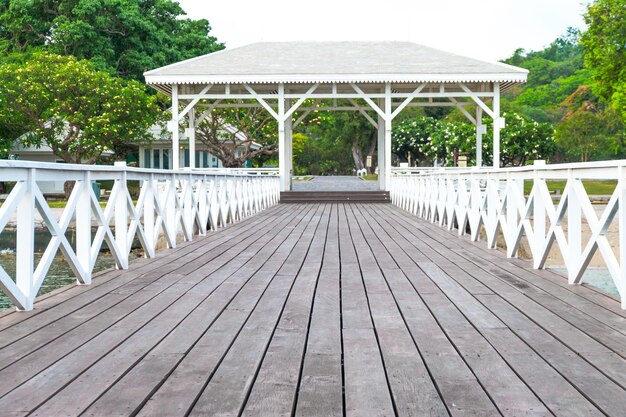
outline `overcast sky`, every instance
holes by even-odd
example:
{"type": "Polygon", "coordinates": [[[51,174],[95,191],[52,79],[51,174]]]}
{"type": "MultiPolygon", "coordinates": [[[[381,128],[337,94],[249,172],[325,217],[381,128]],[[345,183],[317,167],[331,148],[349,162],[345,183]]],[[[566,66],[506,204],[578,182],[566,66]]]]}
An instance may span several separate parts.
{"type": "Polygon", "coordinates": [[[359,0],[223,0],[217,1],[195,0],[179,0],[184,10],[194,19],[207,18],[213,29],[211,33],[230,48],[260,41],[327,40],[393,40],[410,41],[472,57],[488,60],[499,60],[509,56],[519,47],[529,50],[541,49],[566,31],[568,26],[584,28],[582,16],[588,0],[387,0],[381,1],[359,0]]]}

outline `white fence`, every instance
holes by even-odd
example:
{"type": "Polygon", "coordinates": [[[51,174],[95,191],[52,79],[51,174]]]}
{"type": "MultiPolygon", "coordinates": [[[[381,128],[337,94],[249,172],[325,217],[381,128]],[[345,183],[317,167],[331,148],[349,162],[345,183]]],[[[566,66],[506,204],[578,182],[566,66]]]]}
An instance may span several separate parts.
{"type": "Polygon", "coordinates": [[[626,308],[626,160],[587,163],[546,165],[539,161],[533,166],[504,169],[444,170],[415,174],[395,172],[390,181],[392,202],[413,214],[450,229],[457,228],[459,235],[469,233],[472,240],[477,241],[484,230],[488,248],[495,248],[499,234],[509,257],[517,256],[522,236],[527,239],[534,268],[544,268],[551,248],[556,243],[562,255],[570,284],[579,284],[593,256],[598,250],[609,271],[622,300],[622,308],[626,308]],[[605,210],[598,216],[582,182],[586,180],[607,180],[615,182],[615,190],[609,195],[605,210]],[[547,186],[549,180],[564,180],[565,187],[562,194],[555,202],[547,186]],[[612,247],[606,236],[610,226],[616,223],[619,237],[612,247]],[[531,183],[530,192],[524,193],[524,182],[531,183]],[[583,243],[583,227],[591,236],[583,243]]]}
{"type": "MultiPolygon", "coordinates": [[[[154,257],[159,236],[164,236],[168,247],[175,247],[177,235],[181,232],[185,240],[190,241],[194,235],[204,235],[210,229],[214,229],[236,221],[279,202],[279,178],[275,175],[262,175],[258,172],[251,173],[240,170],[236,173],[219,172],[151,170],[113,166],[94,166],[8,161],[0,161],[0,182],[16,182],[0,209],[0,234],[4,232],[7,223],[13,220],[16,225],[16,271],[14,280],[0,266],[0,287],[13,301],[20,310],[32,310],[34,300],[59,249],[81,284],[90,284],[94,265],[105,240],[119,269],[127,269],[132,242],[137,237],[147,257],[154,257]],[[74,188],[61,215],[57,218],[45,199],[39,186],[50,181],[75,181],[74,188]],[[39,213],[52,237],[35,269],[34,245],[36,211],[39,213]],[[93,181],[111,180],[114,185],[103,209],[93,190],[93,181]],[[76,231],[75,250],[66,237],[66,232],[73,220],[76,231]],[[136,202],[131,196],[128,184],[137,184],[139,192],[136,202]],[[97,228],[92,237],[92,221],[97,228]]],[[[274,174],[269,171],[262,174],[274,174]]]]}

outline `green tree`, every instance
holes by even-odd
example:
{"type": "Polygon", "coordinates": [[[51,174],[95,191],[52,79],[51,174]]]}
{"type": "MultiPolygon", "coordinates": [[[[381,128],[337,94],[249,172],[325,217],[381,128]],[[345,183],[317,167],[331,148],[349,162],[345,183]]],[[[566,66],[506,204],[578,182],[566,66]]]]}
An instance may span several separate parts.
{"type": "Polygon", "coordinates": [[[431,134],[437,127],[437,120],[431,117],[420,116],[402,120],[398,123],[393,125],[392,140],[392,152],[412,165],[412,160],[419,164],[421,162],[427,162],[428,158],[425,151],[431,140],[431,134]]]}
{"type": "MultiPolygon", "coordinates": [[[[502,113],[506,121],[506,127],[501,131],[500,144],[500,162],[502,166],[520,166],[525,165],[530,161],[541,159],[548,159],[554,154],[555,150],[554,129],[551,123],[539,123],[521,115],[516,113],[502,113]]],[[[488,139],[487,142],[492,144],[492,132],[489,128],[487,134],[488,139]]]]}
{"type": "Polygon", "coordinates": [[[586,64],[593,69],[598,83],[596,87],[598,94],[610,103],[621,114],[623,119],[626,120],[626,0],[595,0],[588,8],[585,19],[589,29],[583,34],[582,42],[586,64]]]}
{"type": "Polygon", "coordinates": [[[39,53],[23,63],[11,63],[0,66],[0,127],[10,134],[7,140],[20,139],[24,145],[49,146],[56,155],[70,163],[95,163],[104,151],[115,148],[119,145],[149,140],[148,129],[162,115],[154,97],[147,94],[142,84],[134,81],[125,81],[101,71],[96,71],[88,61],[46,53],[39,53]]]}
{"type": "Polygon", "coordinates": [[[358,112],[353,111],[337,112],[328,112],[321,110],[319,112],[315,112],[307,122],[308,127],[307,132],[311,139],[317,142],[317,146],[324,150],[326,161],[335,161],[335,164],[320,164],[322,171],[326,168],[328,173],[334,172],[351,173],[353,169],[361,169],[365,167],[365,156],[374,156],[377,144],[377,130],[358,112]]]}
{"type": "Polygon", "coordinates": [[[476,144],[475,129],[473,125],[469,123],[456,121],[438,121],[430,135],[431,139],[430,143],[426,144],[422,147],[424,154],[433,159],[446,166],[453,166],[455,152],[468,156],[468,161],[470,165],[475,164],[475,156],[476,144]]]}
{"type": "Polygon", "coordinates": [[[270,157],[278,152],[277,135],[277,125],[274,118],[263,108],[259,107],[251,108],[237,108],[215,109],[211,112],[211,116],[206,118],[197,127],[196,138],[206,145],[209,152],[221,160],[224,167],[236,168],[243,167],[245,162],[261,157],[270,157]]]}
{"type": "Polygon", "coordinates": [[[585,162],[595,159],[607,149],[609,144],[604,134],[603,119],[600,114],[584,111],[579,111],[564,119],[557,127],[556,132],[556,140],[559,147],[566,156],[568,160],[578,162],[585,162]]]}
{"type": "MultiPolygon", "coordinates": [[[[500,141],[500,166],[520,166],[536,159],[548,159],[554,154],[555,146],[553,135],[553,126],[549,123],[539,123],[519,114],[506,112],[501,115],[506,119],[506,128],[501,130],[500,141]]],[[[467,122],[451,121],[440,121],[435,124],[430,136],[432,140],[421,147],[426,155],[448,166],[452,166],[454,162],[453,157],[455,153],[467,156],[469,165],[475,165],[476,143],[475,129],[473,125],[467,122]]],[[[487,134],[483,138],[483,163],[487,165],[491,164],[493,141],[492,123],[490,119],[486,119],[484,123],[488,126],[487,134]]]]}
{"type": "Polygon", "coordinates": [[[207,20],[192,20],[183,18],[184,12],[178,3],[170,0],[0,0],[0,52],[23,52],[35,48],[63,55],[72,55],[82,59],[92,60],[98,68],[114,71],[121,76],[141,80],[144,71],[188,58],[222,49],[223,45],[209,34],[211,28],[207,20]]]}

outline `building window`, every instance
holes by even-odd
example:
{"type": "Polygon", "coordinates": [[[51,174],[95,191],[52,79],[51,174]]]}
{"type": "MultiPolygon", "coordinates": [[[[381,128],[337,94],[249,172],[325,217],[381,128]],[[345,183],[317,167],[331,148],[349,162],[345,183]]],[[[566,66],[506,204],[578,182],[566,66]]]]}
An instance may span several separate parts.
{"type": "Polygon", "coordinates": [[[144,167],[146,168],[150,168],[152,167],[151,162],[151,150],[149,149],[144,149],[144,167]]]}
{"type": "Polygon", "coordinates": [[[197,168],[202,167],[201,162],[201,151],[196,151],[195,154],[195,167],[197,168]]]}
{"type": "Polygon", "coordinates": [[[203,151],[203,166],[204,168],[208,168],[210,166],[209,163],[209,153],[205,151],[204,153],[203,151]]]}
{"type": "Polygon", "coordinates": [[[169,149],[163,149],[162,151],[162,155],[163,169],[170,169],[170,160],[169,153],[170,155],[169,149]]]}
{"type": "Polygon", "coordinates": [[[183,166],[185,167],[189,167],[190,165],[190,160],[189,149],[185,149],[184,152],[184,162],[183,166]]]}
{"type": "Polygon", "coordinates": [[[153,168],[161,168],[160,163],[160,149],[153,149],[153,168]]]}

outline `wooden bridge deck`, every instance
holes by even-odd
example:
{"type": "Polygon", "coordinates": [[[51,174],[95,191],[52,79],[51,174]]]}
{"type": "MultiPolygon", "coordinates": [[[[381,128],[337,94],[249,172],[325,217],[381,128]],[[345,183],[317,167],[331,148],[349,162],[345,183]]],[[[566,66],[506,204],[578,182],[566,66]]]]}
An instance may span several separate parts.
{"type": "Polygon", "coordinates": [[[615,301],[589,288],[567,286],[564,279],[548,271],[534,271],[526,261],[512,260],[416,218],[390,205],[321,204],[317,205],[279,205],[245,221],[160,254],[156,259],[134,261],[129,271],[110,271],[99,275],[89,287],[68,287],[41,298],[32,313],[4,313],[0,318],[0,416],[123,415],[158,416],[260,415],[267,416],[380,416],[499,415],[622,416],[626,414],[626,315],[615,301]]]}

